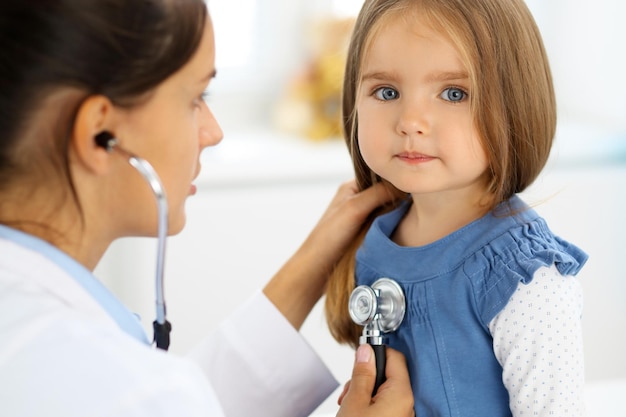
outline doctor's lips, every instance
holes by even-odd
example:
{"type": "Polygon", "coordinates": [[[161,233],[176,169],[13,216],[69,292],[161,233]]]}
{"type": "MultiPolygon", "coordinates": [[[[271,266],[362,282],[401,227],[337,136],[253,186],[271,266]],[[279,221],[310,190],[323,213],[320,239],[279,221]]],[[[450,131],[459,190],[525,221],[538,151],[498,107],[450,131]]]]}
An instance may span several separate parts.
{"type": "Polygon", "coordinates": [[[402,152],[394,156],[404,162],[411,164],[416,164],[428,162],[437,158],[430,156],[415,152],[402,152]]]}
{"type": "Polygon", "coordinates": [[[189,193],[190,197],[191,195],[195,195],[197,191],[197,187],[194,183],[197,179],[199,175],[201,170],[200,163],[197,164],[197,169],[195,174],[190,185],[189,193]]]}

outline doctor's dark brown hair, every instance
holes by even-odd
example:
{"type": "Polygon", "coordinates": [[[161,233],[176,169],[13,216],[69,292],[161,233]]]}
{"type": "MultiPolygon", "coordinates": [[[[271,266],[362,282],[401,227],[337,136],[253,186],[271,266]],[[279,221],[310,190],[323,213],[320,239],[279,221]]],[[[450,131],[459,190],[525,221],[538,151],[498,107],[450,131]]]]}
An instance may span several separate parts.
{"type": "MultiPolygon", "coordinates": [[[[357,19],[350,44],[344,80],[343,103],[343,120],[344,136],[350,152],[359,187],[363,189],[381,180],[365,163],[358,148],[357,127],[358,114],[355,105],[360,85],[361,67],[372,41],[380,30],[393,19],[404,19],[409,22],[416,16],[423,18],[439,33],[447,37],[456,48],[468,71],[471,85],[470,104],[474,122],[489,161],[488,174],[492,208],[528,187],[536,178],[547,162],[556,128],[556,108],[552,79],[547,57],[539,31],[530,12],[522,0],[366,0],[357,19]]],[[[350,319],[347,309],[349,296],[354,286],[354,266],[356,252],[371,222],[363,227],[359,236],[336,267],[329,281],[326,299],[326,316],[331,332],[337,341],[357,346],[360,330],[350,319]]],[[[400,191],[387,184],[391,191],[401,196],[400,191]]]]}
{"type": "Polygon", "coordinates": [[[18,179],[29,180],[29,184],[39,184],[41,179],[49,177],[52,169],[66,179],[72,196],[80,211],[80,206],[70,174],[68,156],[68,143],[75,114],[83,100],[92,95],[105,95],[117,106],[132,107],[147,99],[154,88],[188,62],[199,45],[207,16],[206,4],[200,0],[3,0],[0,4],[0,134],[0,191],[9,187],[18,179]],[[63,90],[73,93],[62,96],[56,109],[57,114],[37,131],[33,133],[33,123],[44,102],[63,90]]]}

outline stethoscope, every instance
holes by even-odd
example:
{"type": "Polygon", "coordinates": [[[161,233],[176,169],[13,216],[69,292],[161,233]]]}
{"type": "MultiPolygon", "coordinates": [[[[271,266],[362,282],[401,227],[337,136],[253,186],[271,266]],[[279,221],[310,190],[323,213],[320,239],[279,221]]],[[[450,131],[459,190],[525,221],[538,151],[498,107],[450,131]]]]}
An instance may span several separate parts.
{"type": "Polygon", "coordinates": [[[118,141],[109,131],[104,131],[95,136],[96,144],[111,153],[114,149],[128,159],[129,164],[139,172],[149,185],[155,197],[158,212],[156,277],[155,281],[156,289],[156,319],[153,323],[154,339],[157,348],[164,350],[168,349],[170,342],[171,325],[166,318],[166,309],[164,297],[164,272],[165,250],[166,239],[168,234],[168,205],[164,188],[159,177],[153,167],[145,160],[125,150],[118,145],[118,141]]]}
{"type": "Polygon", "coordinates": [[[375,353],[376,371],[376,379],[372,397],[376,393],[381,384],[385,381],[386,353],[386,339],[385,334],[397,330],[404,318],[406,305],[404,292],[397,282],[389,278],[380,278],[370,286],[362,285],[357,287],[352,291],[349,301],[349,312],[352,319],[356,324],[363,326],[363,331],[359,341],[361,345],[367,343],[371,345],[375,353]]]}

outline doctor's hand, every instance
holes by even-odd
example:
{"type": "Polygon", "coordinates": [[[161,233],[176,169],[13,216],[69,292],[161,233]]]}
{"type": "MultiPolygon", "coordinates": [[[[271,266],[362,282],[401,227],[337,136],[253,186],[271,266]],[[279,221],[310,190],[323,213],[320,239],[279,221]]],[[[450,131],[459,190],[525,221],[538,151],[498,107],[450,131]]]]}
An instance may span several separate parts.
{"type": "Polygon", "coordinates": [[[381,183],[359,192],[355,181],[353,180],[341,185],[320,219],[303,244],[266,286],[263,291],[269,299],[296,329],[299,329],[311,310],[324,293],[329,275],[351,242],[359,232],[362,225],[374,209],[391,200],[392,196],[381,183]]]}
{"type": "Polygon", "coordinates": [[[387,347],[386,380],[379,388],[376,395],[372,398],[371,394],[374,388],[376,373],[373,349],[367,344],[363,344],[357,349],[356,358],[351,380],[346,385],[339,399],[340,409],[336,417],[383,417],[387,416],[400,417],[414,417],[414,401],[407,369],[406,362],[402,354],[392,349],[387,347]]]}

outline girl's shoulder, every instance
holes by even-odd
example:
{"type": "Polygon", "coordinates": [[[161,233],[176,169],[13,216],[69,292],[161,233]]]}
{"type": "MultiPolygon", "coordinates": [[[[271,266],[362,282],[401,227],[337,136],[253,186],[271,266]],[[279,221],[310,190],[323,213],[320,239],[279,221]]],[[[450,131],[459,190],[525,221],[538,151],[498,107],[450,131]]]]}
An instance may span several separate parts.
{"type": "Polygon", "coordinates": [[[476,249],[469,252],[463,263],[463,271],[473,287],[475,299],[486,323],[497,313],[508,300],[520,283],[529,284],[539,268],[554,266],[562,276],[574,276],[580,271],[588,259],[588,255],[580,248],[553,233],[548,226],[546,221],[533,210],[525,205],[517,196],[510,200],[513,210],[503,217],[497,212],[490,214],[484,228],[486,239],[476,242],[476,249]]]}
{"type": "Polygon", "coordinates": [[[502,270],[518,274],[521,281],[531,278],[535,271],[542,266],[549,266],[554,264],[562,275],[575,275],[582,268],[588,257],[586,253],[575,245],[556,235],[551,231],[546,221],[534,210],[523,203],[519,197],[515,196],[508,201],[505,206],[501,205],[479,222],[479,230],[474,235],[473,250],[469,250],[465,265],[468,273],[478,274],[482,271],[495,272],[502,270]]]}

